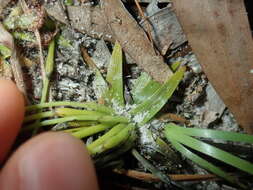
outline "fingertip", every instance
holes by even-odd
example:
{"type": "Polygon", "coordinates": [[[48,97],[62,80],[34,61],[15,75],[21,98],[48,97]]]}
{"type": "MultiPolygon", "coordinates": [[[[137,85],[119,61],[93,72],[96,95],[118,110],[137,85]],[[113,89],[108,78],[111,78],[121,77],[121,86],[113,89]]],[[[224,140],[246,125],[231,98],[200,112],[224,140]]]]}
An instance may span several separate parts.
{"type": "Polygon", "coordinates": [[[36,137],[28,142],[19,149],[8,162],[6,167],[3,170],[0,182],[0,187],[4,188],[8,187],[8,181],[15,181],[18,183],[12,188],[21,190],[23,189],[27,190],[32,189],[40,190],[45,189],[50,190],[59,189],[63,190],[72,189],[78,190],[85,189],[98,189],[95,172],[92,162],[82,142],[67,134],[63,133],[46,133],[36,137]],[[12,178],[15,173],[16,180],[12,178]]]}
{"type": "Polygon", "coordinates": [[[24,99],[21,93],[13,82],[9,80],[2,80],[1,78],[0,83],[0,99],[1,103],[0,110],[0,145],[1,143],[0,150],[0,163],[4,159],[8,151],[15,139],[21,126],[23,120],[24,114],[24,99]]]}

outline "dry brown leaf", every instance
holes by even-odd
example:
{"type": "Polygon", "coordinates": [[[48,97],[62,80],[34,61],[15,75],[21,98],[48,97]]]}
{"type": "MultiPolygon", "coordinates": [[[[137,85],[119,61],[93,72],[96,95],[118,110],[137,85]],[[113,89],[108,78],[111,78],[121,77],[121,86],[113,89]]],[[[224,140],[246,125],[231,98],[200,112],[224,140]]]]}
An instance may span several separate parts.
{"type": "Polygon", "coordinates": [[[251,72],[253,68],[252,64],[253,58],[253,47],[252,36],[243,0],[238,0],[234,1],[230,0],[223,1],[217,0],[193,0],[190,4],[188,0],[176,0],[174,2],[175,10],[194,52],[197,56],[204,71],[217,92],[234,115],[240,125],[249,133],[253,133],[253,121],[252,117],[253,113],[253,75],[251,72]]]}
{"type": "Polygon", "coordinates": [[[172,71],[169,68],[164,62],[163,58],[161,56],[157,55],[146,35],[144,31],[137,23],[127,10],[125,8],[123,4],[120,0],[101,0],[101,5],[104,16],[107,20],[107,22],[110,27],[114,37],[121,45],[125,52],[129,54],[136,62],[138,66],[151,75],[153,79],[161,83],[165,81],[172,75],[172,71]]]}

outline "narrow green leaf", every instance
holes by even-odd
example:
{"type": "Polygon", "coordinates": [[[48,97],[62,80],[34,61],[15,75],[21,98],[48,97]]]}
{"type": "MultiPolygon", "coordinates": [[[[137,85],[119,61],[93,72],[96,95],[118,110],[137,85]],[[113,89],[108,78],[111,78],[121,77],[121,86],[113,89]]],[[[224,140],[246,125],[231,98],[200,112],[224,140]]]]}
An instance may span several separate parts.
{"type": "Polygon", "coordinates": [[[108,150],[115,148],[115,147],[120,145],[126,141],[131,135],[134,131],[134,125],[130,124],[114,136],[109,139],[99,146],[93,148],[92,150],[92,154],[96,154],[101,153],[108,150]]]}
{"type": "Polygon", "coordinates": [[[114,136],[118,133],[127,126],[125,125],[127,124],[119,124],[115,126],[102,136],[98,138],[98,139],[91,143],[92,144],[87,145],[87,148],[91,154],[94,154],[92,150],[96,147],[102,144],[106,141],[113,137],[114,136]]]}
{"type": "Polygon", "coordinates": [[[43,86],[41,99],[41,103],[43,103],[47,101],[47,99],[49,88],[50,79],[53,72],[54,67],[54,63],[55,47],[55,39],[53,39],[50,43],[49,45],[47,59],[46,58],[45,68],[46,76],[43,82],[43,86]]]}
{"type": "MultiPolygon", "coordinates": [[[[134,143],[136,139],[136,135],[133,131],[130,136],[125,142],[125,143],[120,146],[120,148],[114,150],[113,153],[111,153],[107,154],[102,157],[99,157],[95,162],[96,167],[100,168],[104,166],[107,163],[112,160],[114,160],[123,154],[131,149],[134,145],[134,143]]],[[[94,152],[90,153],[93,155],[96,153],[94,152]]]]}
{"type": "Polygon", "coordinates": [[[80,139],[93,135],[106,130],[107,129],[111,128],[113,126],[106,124],[100,124],[98,125],[89,127],[81,129],[82,130],[72,133],[73,136],[80,139]]]}
{"type": "Polygon", "coordinates": [[[85,127],[98,124],[98,122],[96,121],[74,121],[66,123],[69,125],[67,126],[74,127],[85,127]]]}
{"type": "Polygon", "coordinates": [[[120,44],[117,42],[116,41],[112,55],[111,61],[108,67],[108,71],[106,79],[110,86],[110,89],[108,93],[109,98],[110,102],[114,101],[121,106],[124,106],[124,96],[123,77],[123,70],[122,65],[123,61],[122,50],[120,44]]]}
{"type": "Polygon", "coordinates": [[[206,138],[219,139],[226,141],[230,141],[246,143],[252,143],[253,145],[253,136],[251,135],[243,134],[232,132],[222,131],[207,129],[189,128],[187,128],[181,127],[172,123],[166,125],[171,128],[171,130],[175,131],[179,133],[191,136],[202,137],[206,138]]]}
{"type": "Polygon", "coordinates": [[[250,174],[253,174],[253,165],[249,162],[231,154],[208,144],[200,141],[192,137],[183,134],[175,130],[174,131],[172,127],[167,126],[165,129],[165,133],[167,138],[172,138],[181,143],[189,147],[202,153],[212,157],[225,163],[237,168],[250,174]]]}
{"type": "Polygon", "coordinates": [[[162,85],[159,83],[153,80],[152,79],[147,73],[143,72],[142,72],[139,78],[138,78],[134,81],[134,85],[132,90],[131,93],[133,96],[134,103],[139,104],[146,100],[156,92],[162,85]]]}
{"type": "Polygon", "coordinates": [[[165,105],[168,100],[172,95],[173,94],[184,75],[185,69],[185,67],[181,67],[168,81],[164,84],[150,97],[145,101],[132,110],[131,113],[133,115],[141,115],[142,117],[141,121],[137,121],[142,125],[148,122],[149,120],[153,118],[155,114],[157,114],[164,105],[165,105]]]}
{"type": "Polygon", "coordinates": [[[67,102],[63,101],[61,102],[55,102],[43,103],[35,105],[28,106],[26,107],[26,111],[31,111],[46,108],[52,107],[65,106],[84,108],[89,109],[100,112],[110,114],[112,115],[114,112],[115,111],[111,108],[94,102],[78,103],[80,102],[67,102]]]}
{"type": "Polygon", "coordinates": [[[46,118],[55,116],[55,113],[52,111],[46,111],[48,112],[43,112],[30,115],[26,116],[24,120],[24,123],[30,122],[31,121],[38,120],[46,118]]]}
{"type": "Polygon", "coordinates": [[[69,108],[57,108],[56,107],[55,112],[58,116],[64,117],[69,116],[80,115],[84,115],[99,116],[103,116],[106,114],[104,113],[94,111],[86,110],[81,110],[69,108]]]}
{"type": "Polygon", "coordinates": [[[205,160],[197,155],[193,153],[182,145],[172,138],[170,137],[168,137],[168,139],[172,144],[175,148],[177,150],[181,153],[187,158],[191,160],[197,164],[205,169],[206,169],[211,172],[223,178],[232,183],[235,183],[235,179],[231,176],[219,168],[205,160]]]}

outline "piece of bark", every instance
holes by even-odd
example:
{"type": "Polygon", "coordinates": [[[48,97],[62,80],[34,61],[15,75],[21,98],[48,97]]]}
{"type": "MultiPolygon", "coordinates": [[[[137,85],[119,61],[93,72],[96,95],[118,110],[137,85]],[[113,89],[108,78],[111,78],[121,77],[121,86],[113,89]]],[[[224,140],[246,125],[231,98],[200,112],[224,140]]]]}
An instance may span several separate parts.
{"type": "Polygon", "coordinates": [[[59,0],[52,3],[44,3],[45,8],[49,16],[53,17],[53,18],[62,23],[69,25],[78,31],[82,33],[84,33],[94,38],[96,38],[103,39],[107,41],[114,42],[114,40],[111,32],[109,28],[104,19],[100,9],[98,6],[93,6],[90,4],[85,4],[81,6],[66,6],[66,10],[68,14],[68,17],[62,6],[59,0]]]}
{"type": "Polygon", "coordinates": [[[1,14],[3,10],[11,1],[12,0],[0,0],[0,14],[1,14]]]}
{"type": "Polygon", "coordinates": [[[174,49],[178,47],[187,41],[186,37],[178,20],[174,12],[171,7],[166,7],[161,9],[158,7],[158,3],[155,1],[151,3],[148,5],[146,12],[147,19],[141,22],[141,24],[147,32],[149,28],[150,25],[152,29],[152,30],[151,34],[154,42],[157,48],[161,53],[163,55],[165,55],[169,48],[174,49]]]}
{"type": "MultiPolygon", "coordinates": [[[[162,56],[157,56],[155,51],[145,34],[143,30],[131,16],[120,1],[116,1],[108,7],[108,6],[105,7],[101,6],[105,9],[101,11],[100,7],[87,4],[80,6],[67,6],[68,15],[69,17],[71,26],[75,29],[92,37],[97,38],[101,38],[107,41],[114,42],[118,40],[121,44],[126,53],[145,71],[149,73],[154,79],[161,83],[167,80],[172,74],[169,68],[164,62],[162,56]],[[113,15],[123,17],[119,19],[124,23],[124,25],[118,24],[115,22],[115,17],[110,17],[113,15]],[[110,12],[111,15],[106,15],[110,12]]],[[[57,1],[52,4],[48,3],[44,4],[48,14],[53,17],[57,20],[63,23],[68,24],[66,13],[64,17],[64,12],[59,1],[57,1]]]]}
{"type": "Polygon", "coordinates": [[[205,109],[203,117],[203,121],[202,121],[203,126],[207,127],[209,124],[215,121],[222,116],[223,113],[226,108],[226,106],[221,99],[214,89],[210,83],[209,83],[206,88],[206,96],[205,109]]]}
{"type": "Polygon", "coordinates": [[[120,0],[101,0],[101,5],[104,16],[107,20],[107,22],[110,27],[114,37],[121,45],[125,52],[126,52],[135,60],[139,67],[151,75],[153,79],[161,83],[165,81],[172,75],[172,71],[169,68],[164,62],[163,58],[161,56],[157,55],[146,35],[144,31],[137,23],[127,10],[125,8],[123,4],[120,0]]]}
{"type": "Polygon", "coordinates": [[[106,23],[104,18],[99,7],[97,6],[94,7],[89,4],[81,6],[68,6],[67,8],[71,24],[74,28],[78,30],[86,33],[90,36],[94,37],[95,38],[102,38],[105,40],[110,41],[114,41],[112,38],[111,30],[110,29],[106,23]]]}
{"type": "Polygon", "coordinates": [[[253,77],[251,71],[253,67],[253,46],[251,32],[243,0],[193,0],[190,4],[188,0],[176,0],[174,3],[175,10],[194,52],[197,56],[208,78],[218,93],[235,117],[240,125],[249,133],[253,133],[253,77]]]}

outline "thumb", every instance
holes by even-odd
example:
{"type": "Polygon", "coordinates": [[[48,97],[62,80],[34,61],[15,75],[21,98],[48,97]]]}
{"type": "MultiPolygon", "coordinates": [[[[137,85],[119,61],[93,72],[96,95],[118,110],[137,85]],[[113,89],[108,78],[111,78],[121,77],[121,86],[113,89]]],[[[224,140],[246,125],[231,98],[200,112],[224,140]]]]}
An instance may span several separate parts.
{"type": "Polygon", "coordinates": [[[22,190],[71,190],[69,189],[78,190],[97,190],[98,188],[94,169],[90,158],[82,142],[67,134],[61,133],[44,133],[46,134],[39,135],[29,141],[20,147],[9,160],[3,169],[0,175],[0,189],[13,190],[17,189],[22,190]]]}
{"type": "Polygon", "coordinates": [[[22,95],[17,88],[13,82],[6,80],[1,80],[0,78],[0,103],[1,101],[0,110],[0,162],[1,162],[5,159],[6,155],[7,154],[17,135],[22,123],[24,115],[24,100],[22,95]]]}

